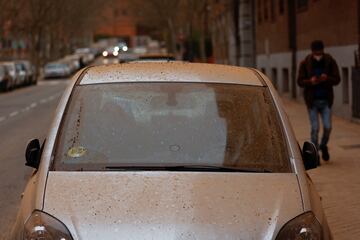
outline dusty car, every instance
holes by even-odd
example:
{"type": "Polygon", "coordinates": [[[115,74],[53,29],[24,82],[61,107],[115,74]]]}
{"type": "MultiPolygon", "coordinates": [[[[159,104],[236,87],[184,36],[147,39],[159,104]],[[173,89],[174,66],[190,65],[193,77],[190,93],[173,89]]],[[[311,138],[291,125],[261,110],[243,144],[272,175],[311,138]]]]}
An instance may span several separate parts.
{"type": "Polygon", "coordinates": [[[38,139],[30,140],[26,150],[26,165],[34,168],[34,172],[26,187],[11,239],[107,239],[272,239],[331,239],[331,234],[319,198],[310,179],[305,171],[317,167],[317,148],[307,141],[300,149],[276,91],[266,76],[254,69],[227,66],[176,62],[139,62],[86,68],[75,75],[72,83],[64,94],[59,105],[47,139],[42,145],[38,139]]]}
{"type": "Polygon", "coordinates": [[[139,57],[139,61],[174,61],[177,59],[171,54],[144,54],[146,55],[142,55],[139,57]]]}

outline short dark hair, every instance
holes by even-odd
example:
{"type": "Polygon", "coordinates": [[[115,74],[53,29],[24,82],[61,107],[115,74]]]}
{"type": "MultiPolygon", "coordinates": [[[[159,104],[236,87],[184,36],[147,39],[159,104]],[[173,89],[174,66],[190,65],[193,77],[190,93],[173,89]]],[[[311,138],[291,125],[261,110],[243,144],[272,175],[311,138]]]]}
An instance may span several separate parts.
{"type": "Polygon", "coordinates": [[[323,41],[319,40],[316,40],[312,42],[311,45],[311,50],[314,51],[320,51],[324,50],[324,45],[323,41]]]}

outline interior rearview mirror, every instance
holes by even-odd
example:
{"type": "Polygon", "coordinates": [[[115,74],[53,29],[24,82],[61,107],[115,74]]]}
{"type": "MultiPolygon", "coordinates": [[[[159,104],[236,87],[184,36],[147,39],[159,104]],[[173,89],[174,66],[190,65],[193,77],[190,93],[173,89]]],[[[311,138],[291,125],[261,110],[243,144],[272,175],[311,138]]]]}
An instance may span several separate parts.
{"type": "Polygon", "coordinates": [[[306,141],[303,146],[302,151],[302,156],[304,164],[306,170],[308,170],[316,168],[319,164],[319,158],[318,151],[316,147],[313,143],[306,141]]]}
{"type": "Polygon", "coordinates": [[[30,140],[27,146],[25,154],[26,161],[25,165],[33,168],[38,169],[40,161],[40,149],[41,149],[39,140],[37,139],[33,139],[31,140],[30,140]]]}

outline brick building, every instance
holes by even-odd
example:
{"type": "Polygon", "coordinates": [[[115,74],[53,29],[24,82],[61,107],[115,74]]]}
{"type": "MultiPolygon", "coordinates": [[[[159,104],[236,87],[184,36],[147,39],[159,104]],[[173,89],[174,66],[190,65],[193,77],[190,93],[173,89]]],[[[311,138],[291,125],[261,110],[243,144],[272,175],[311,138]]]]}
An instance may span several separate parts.
{"type": "Polygon", "coordinates": [[[211,12],[210,17],[210,26],[212,37],[212,41],[214,57],[216,63],[255,67],[255,23],[253,15],[254,15],[254,0],[210,0],[209,4],[211,12]]]}
{"type": "Polygon", "coordinates": [[[326,46],[325,51],[330,54],[336,59],[338,63],[342,81],[335,89],[335,100],[333,108],[335,114],[342,116],[349,119],[353,117],[352,107],[355,95],[353,92],[357,89],[352,86],[351,75],[351,70],[355,63],[355,53],[358,48],[358,6],[356,0],[344,0],[340,1],[328,0],[256,0],[256,12],[255,16],[256,20],[256,55],[257,67],[267,74],[272,80],[279,92],[297,99],[302,99],[302,90],[295,84],[296,74],[299,64],[310,52],[309,47],[311,42],[316,39],[323,40],[326,46]]]}
{"type": "Polygon", "coordinates": [[[95,34],[95,39],[102,38],[112,38],[114,37],[122,39],[130,46],[134,46],[135,37],[137,34],[137,26],[135,18],[131,13],[129,6],[128,1],[124,1],[114,0],[112,4],[105,5],[102,12],[102,18],[101,24],[98,25],[95,34]]]}

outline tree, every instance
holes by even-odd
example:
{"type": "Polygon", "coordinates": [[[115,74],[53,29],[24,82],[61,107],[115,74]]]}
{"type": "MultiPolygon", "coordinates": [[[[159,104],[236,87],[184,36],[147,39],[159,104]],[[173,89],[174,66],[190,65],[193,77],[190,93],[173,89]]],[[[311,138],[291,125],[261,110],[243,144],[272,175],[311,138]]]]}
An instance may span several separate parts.
{"type": "Polygon", "coordinates": [[[140,24],[161,31],[168,44],[168,48],[172,54],[176,52],[176,32],[178,21],[178,16],[180,9],[179,10],[181,0],[133,0],[129,2],[132,10],[134,14],[137,18],[140,24]]]}
{"type": "Polygon", "coordinates": [[[5,22],[11,22],[11,35],[20,37],[18,39],[25,39],[28,44],[29,53],[29,57],[37,67],[50,60],[58,58],[71,51],[77,45],[82,43],[84,39],[89,37],[96,26],[98,19],[98,9],[109,0],[64,0],[60,1],[56,0],[0,0],[0,7],[1,11],[0,20],[0,36],[2,36],[1,31],[5,22]],[[21,15],[17,13],[21,10],[21,15]]]}

